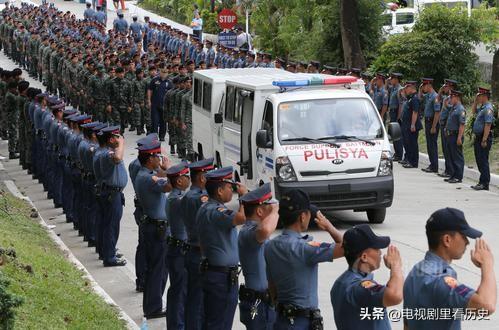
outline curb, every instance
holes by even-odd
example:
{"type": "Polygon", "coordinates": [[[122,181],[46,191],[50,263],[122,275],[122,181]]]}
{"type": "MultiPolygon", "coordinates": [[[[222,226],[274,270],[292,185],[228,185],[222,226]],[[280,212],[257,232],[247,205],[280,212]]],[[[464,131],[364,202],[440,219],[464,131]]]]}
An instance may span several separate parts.
{"type": "MultiPolygon", "coordinates": [[[[479,178],[481,173],[477,170],[470,168],[465,165],[464,170],[464,177],[475,181],[478,183],[479,178]]],[[[419,163],[425,165],[429,165],[429,158],[427,154],[420,152],[419,154],[420,158],[419,163]]],[[[491,173],[491,177],[490,184],[492,186],[499,186],[499,175],[491,173]]],[[[445,160],[439,158],[439,169],[445,168],[445,160]]]]}
{"type": "Polygon", "coordinates": [[[99,284],[95,280],[83,265],[72,253],[62,240],[49,227],[34,204],[29,197],[23,195],[12,180],[4,180],[3,182],[12,195],[20,199],[27,201],[30,205],[33,208],[37,211],[39,224],[46,230],[52,240],[58,247],[67,259],[80,270],[84,272],[84,278],[90,282],[92,290],[104,300],[108,304],[117,309],[121,319],[125,321],[128,329],[139,330],[139,326],[133,321],[131,317],[122,310],[99,284]]]}

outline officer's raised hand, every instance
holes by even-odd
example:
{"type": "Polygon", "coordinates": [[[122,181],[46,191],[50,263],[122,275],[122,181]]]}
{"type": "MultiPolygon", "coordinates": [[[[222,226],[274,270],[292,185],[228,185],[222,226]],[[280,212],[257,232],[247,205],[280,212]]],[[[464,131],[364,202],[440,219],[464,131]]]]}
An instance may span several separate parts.
{"type": "Polygon", "coordinates": [[[241,183],[237,182],[236,181],[237,191],[238,195],[241,196],[247,193],[248,191],[247,187],[241,183]]]}
{"type": "Polygon", "coordinates": [[[399,250],[394,246],[390,245],[387,250],[387,252],[383,257],[385,265],[388,269],[396,269],[401,268],[402,264],[402,262],[399,250]]]}
{"type": "Polygon", "coordinates": [[[334,227],[330,221],[330,220],[325,217],[320,210],[316,213],[316,217],[317,218],[313,219],[321,230],[328,231],[331,227],[334,228],[334,227]]]}
{"type": "Polygon", "coordinates": [[[488,245],[485,241],[484,239],[478,238],[475,243],[475,249],[472,249],[470,253],[471,255],[471,260],[476,267],[481,268],[485,263],[488,267],[493,265],[493,256],[489,246],[488,245]]]}

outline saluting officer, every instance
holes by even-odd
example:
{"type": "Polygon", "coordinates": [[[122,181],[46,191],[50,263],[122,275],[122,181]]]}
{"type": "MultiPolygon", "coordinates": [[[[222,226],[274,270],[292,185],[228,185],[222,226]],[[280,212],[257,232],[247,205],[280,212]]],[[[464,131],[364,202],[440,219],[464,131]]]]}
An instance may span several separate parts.
{"type": "Polygon", "coordinates": [[[208,201],[208,197],[206,189],[206,180],[205,173],[213,169],[213,158],[209,158],[189,164],[191,180],[191,186],[181,201],[181,210],[187,233],[187,243],[189,247],[185,256],[185,267],[187,271],[187,290],[186,301],[188,302],[185,307],[185,328],[191,330],[200,330],[202,325],[203,305],[203,295],[201,283],[201,275],[199,267],[201,260],[201,253],[199,237],[199,224],[196,216],[198,211],[202,204],[208,201]]]}
{"type": "Polygon", "coordinates": [[[361,224],[348,229],[343,236],[343,247],[348,265],[348,269],[335,282],[330,292],[335,322],[338,329],[392,329],[386,311],[386,307],[399,304],[402,300],[404,281],[402,267],[402,261],[398,249],[394,246],[389,246],[391,239],[387,236],[377,236],[367,224],[361,224]],[[380,268],[382,254],[380,250],[388,247],[387,253],[384,257],[385,266],[390,270],[390,277],[386,285],[378,284],[373,278],[373,271],[380,268]],[[384,318],[377,320],[361,318],[361,308],[368,308],[369,314],[376,308],[381,308],[384,312],[384,318]]]}
{"type": "Polygon", "coordinates": [[[159,141],[149,141],[149,143],[140,146],[138,158],[142,167],[139,171],[135,179],[135,186],[136,193],[144,214],[142,223],[145,247],[145,257],[147,261],[147,265],[145,277],[143,300],[143,308],[144,316],[149,319],[156,318],[165,317],[166,313],[163,309],[162,298],[165,288],[167,280],[166,257],[167,248],[166,243],[168,234],[167,211],[167,197],[165,193],[171,190],[171,186],[166,178],[158,176],[157,170],[161,165],[161,146],[159,141]]]}
{"type": "MultiPolygon", "coordinates": [[[[412,310],[424,308],[429,308],[443,310],[448,308],[451,312],[455,309],[485,309],[486,313],[491,314],[495,311],[497,295],[496,279],[495,278],[493,256],[488,245],[481,237],[481,232],[469,226],[462,211],[454,208],[445,208],[436,211],[431,215],[426,224],[426,232],[429,248],[425,255],[424,259],[415,265],[406,278],[403,291],[404,301],[404,308],[412,310]],[[475,248],[471,252],[471,261],[477,267],[481,269],[481,279],[477,291],[458,281],[456,272],[451,266],[452,261],[461,259],[469,242],[468,238],[476,239],[475,248]]],[[[425,319],[419,318],[405,319],[404,324],[410,329],[440,330],[445,329],[461,329],[461,318],[452,316],[447,318],[425,319]]]]}
{"type": "MultiPolygon", "coordinates": [[[[388,103],[390,122],[400,122],[401,114],[401,106],[402,102],[400,99],[400,91],[402,88],[400,84],[403,74],[394,72],[390,74],[391,81],[390,87],[388,90],[388,103]]],[[[404,151],[402,139],[397,140],[399,141],[393,141],[394,148],[395,154],[393,160],[396,161],[402,160],[403,158],[404,151]]],[[[366,83],[366,90],[368,90],[368,77],[364,74],[360,74],[366,83]]]]}
{"type": "Polygon", "coordinates": [[[270,236],[275,230],[278,220],[278,208],[276,204],[277,201],[272,198],[270,183],[267,183],[239,198],[243,205],[247,220],[239,232],[238,243],[241,265],[244,277],[245,283],[240,285],[239,292],[239,300],[240,320],[249,330],[272,329],[275,321],[275,312],[268,289],[268,283],[266,275],[266,268],[264,256],[264,247],[270,236]]]}
{"type": "Polygon", "coordinates": [[[464,167],[464,157],[463,152],[464,134],[466,118],[466,114],[465,109],[461,102],[462,92],[453,90],[451,92],[451,100],[452,108],[448,116],[446,127],[447,140],[447,144],[449,152],[449,157],[452,168],[452,176],[443,180],[449,183],[458,183],[462,182],[464,167]]]}
{"type": "Polygon", "coordinates": [[[423,168],[422,171],[429,173],[438,173],[438,136],[439,128],[440,104],[438,101],[438,95],[433,87],[433,78],[423,78],[419,96],[424,108],[424,114],[425,132],[427,151],[429,158],[430,164],[427,168],[423,168]]]}
{"type": "Polygon", "coordinates": [[[120,226],[125,200],[123,191],[128,181],[126,169],[123,161],[125,145],[123,136],[120,133],[120,126],[111,126],[100,130],[105,137],[107,150],[99,156],[99,162],[103,185],[101,195],[104,213],[101,219],[102,254],[104,267],[121,266],[126,265],[126,260],[120,258],[117,253],[116,246],[119,236],[120,226]]]}
{"type": "Polygon", "coordinates": [[[342,239],[342,234],[333,226],[331,222],[320,213],[315,205],[311,204],[308,196],[304,191],[298,189],[285,192],[281,197],[279,207],[279,218],[284,228],[281,234],[266,244],[264,254],[267,267],[267,275],[271,295],[277,306],[277,319],[274,326],[274,330],[289,329],[323,329],[322,319],[318,305],[318,264],[322,262],[330,262],[343,256],[342,239]],[[320,229],[327,231],[336,243],[322,243],[313,241],[312,237],[308,235],[302,236],[302,232],[307,230],[311,219],[314,219],[320,229]]]}
{"type": "Polygon", "coordinates": [[[482,87],[480,87],[472,107],[472,113],[477,115],[473,125],[474,143],[474,150],[475,158],[480,174],[480,178],[477,185],[471,186],[475,190],[489,190],[490,175],[489,162],[489,154],[492,143],[493,134],[492,133],[492,127],[495,121],[494,114],[494,110],[489,100],[490,96],[490,90],[482,87]],[[476,106],[480,104],[479,108],[476,106]]]}
{"type": "Polygon", "coordinates": [[[239,260],[237,242],[237,231],[236,226],[244,223],[246,219],[244,213],[244,209],[241,204],[237,212],[228,209],[224,204],[230,202],[233,196],[233,187],[237,186],[237,191],[240,196],[244,195],[247,190],[243,185],[237,184],[232,180],[233,172],[233,167],[225,167],[206,173],[207,182],[206,187],[210,199],[198,210],[197,219],[199,226],[199,236],[203,260],[201,264],[203,294],[204,292],[204,314],[203,329],[231,330],[238,297],[238,266],[239,260]]]}
{"type": "Polygon", "coordinates": [[[189,169],[186,163],[180,163],[167,170],[167,177],[172,186],[172,190],[168,196],[167,216],[170,228],[170,235],[167,239],[168,246],[167,257],[168,270],[170,278],[170,284],[167,294],[167,329],[184,329],[184,316],[187,279],[187,273],[185,267],[185,253],[187,249],[187,235],[183,218],[181,204],[183,196],[190,184],[189,169]]]}
{"type": "Polygon", "coordinates": [[[388,95],[385,86],[386,75],[381,73],[377,73],[376,76],[375,84],[372,88],[372,98],[384,123],[385,120],[385,115],[387,111],[388,101],[388,95]]]}

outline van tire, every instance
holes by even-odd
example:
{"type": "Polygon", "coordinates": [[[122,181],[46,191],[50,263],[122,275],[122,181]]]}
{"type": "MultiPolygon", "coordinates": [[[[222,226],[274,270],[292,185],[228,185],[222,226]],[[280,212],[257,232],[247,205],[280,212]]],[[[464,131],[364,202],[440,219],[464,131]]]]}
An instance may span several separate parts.
{"type": "Polygon", "coordinates": [[[380,208],[376,209],[369,209],[366,211],[369,222],[369,223],[378,224],[383,223],[385,219],[386,213],[386,208],[380,208]]]}

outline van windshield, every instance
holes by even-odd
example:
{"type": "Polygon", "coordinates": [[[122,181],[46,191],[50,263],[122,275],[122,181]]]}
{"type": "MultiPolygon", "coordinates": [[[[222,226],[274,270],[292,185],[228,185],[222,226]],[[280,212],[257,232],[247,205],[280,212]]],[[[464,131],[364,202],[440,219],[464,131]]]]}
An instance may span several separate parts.
{"type": "Polygon", "coordinates": [[[365,139],[383,138],[383,129],[376,110],[368,100],[364,99],[349,98],[347,99],[333,99],[309,100],[281,103],[278,108],[278,137],[282,144],[295,144],[299,141],[308,143],[312,143],[311,139],[335,140],[335,136],[339,141],[346,137],[365,139]],[[305,139],[301,138],[307,137],[309,142],[305,139]]]}

